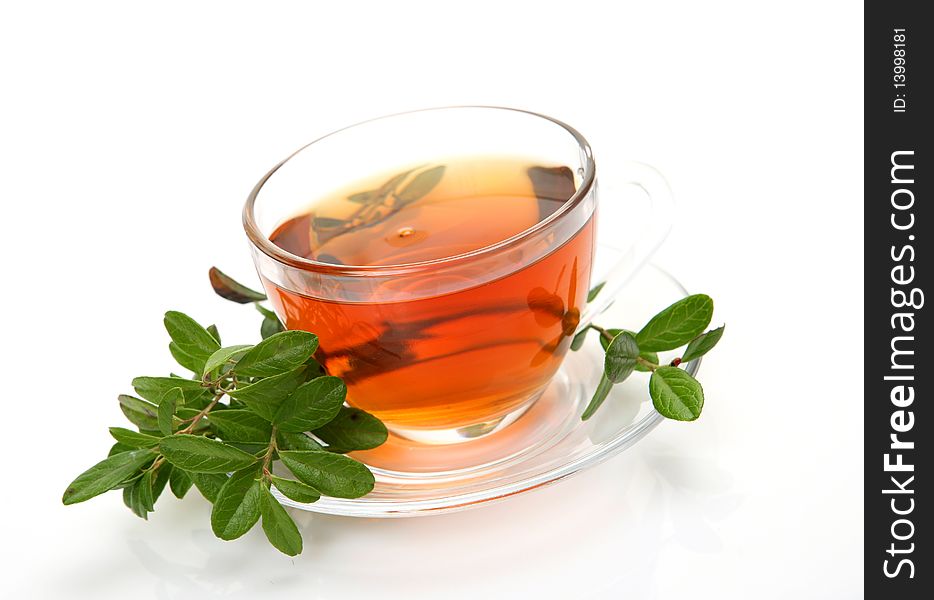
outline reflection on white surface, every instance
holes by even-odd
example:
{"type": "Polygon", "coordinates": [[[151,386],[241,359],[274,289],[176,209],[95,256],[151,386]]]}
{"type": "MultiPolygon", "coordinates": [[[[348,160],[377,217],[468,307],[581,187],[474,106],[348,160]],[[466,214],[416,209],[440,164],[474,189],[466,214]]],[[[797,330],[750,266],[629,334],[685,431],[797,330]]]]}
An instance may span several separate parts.
{"type": "Polygon", "coordinates": [[[55,577],[32,582],[28,588],[44,597],[115,598],[132,589],[138,598],[285,598],[346,599],[378,596],[384,598],[606,598],[626,589],[634,598],[651,597],[668,569],[658,561],[662,550],[676,544],[694,553],[718,553],[723,546],[715,524],[738,508],[743,496],[732,490],[733,479],[710,457],[688,457],[650,436],[639,448],[573,478],[541,490],[467,512],[423,518],[394,520],[348,518],[292,511],[305,537],[305,553],[292,560],[269,547],[259,527],[237,542],[218,541],[208,529],[209,505],[194,492],[181,503],[165,497],[148,524],[118,510],[117,502],[84,505],[94,514],[84,520],[73,512],[55,511],[69,531],[68,539],[50,551],[49,564],[57,564],[55,577]]]}

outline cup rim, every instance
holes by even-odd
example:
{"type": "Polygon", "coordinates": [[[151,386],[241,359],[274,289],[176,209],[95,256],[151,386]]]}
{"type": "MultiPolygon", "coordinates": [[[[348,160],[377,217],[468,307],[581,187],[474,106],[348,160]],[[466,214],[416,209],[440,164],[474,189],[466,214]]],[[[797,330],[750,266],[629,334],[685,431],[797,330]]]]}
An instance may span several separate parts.
{"type": "Polygon", "coordinates": [[[309,142],[280,162],[264,175],[250,192],[242,212],[242,223],[248,238],[257,249],[276,261],[303,270],[332,275],[358,276],[372,274],[381,275],[411,273],[448,265],[459,264],[512,248],[538,232],[549,227],[564,215],[576,208],[590,192],[595,182],[595,163],[590,145],[580,132],[563,121],[530,110],[488,105],[450,105],[398,112],[362,121],[343,127],[309,142]],[[265,184],[283,165],[310,146],[349,129],[377,121],[407,115],[432,111],[446,111],[460,109],[481,109],[522,113],[549,121],[563,128],[575,139],[585,158],[584,172],[580,186],[575,192],[558,210],[529,228],[498,242],[468,252],[430,260],[390,265],[337,265],[297,256],[277,246],[261,233],[254,217],[254,208],[259,193],[265,184]]]}

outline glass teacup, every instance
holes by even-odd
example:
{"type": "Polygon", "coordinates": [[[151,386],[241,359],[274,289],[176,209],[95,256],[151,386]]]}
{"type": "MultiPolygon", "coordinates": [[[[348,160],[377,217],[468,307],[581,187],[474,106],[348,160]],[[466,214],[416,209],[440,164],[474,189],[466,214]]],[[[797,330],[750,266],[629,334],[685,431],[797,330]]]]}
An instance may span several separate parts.
{"type": "MultiPolygon", "coordinates": [[[[348,385],[348,402],[379,417],[394,434],[429,443],[450,443],[471,439],[503,428],[523,414],[543,392],[561,364],[574,336],[599,307],[586,307],[594,257],[597,198],[595,165],[589,144],[575,129],[557,120],[526,111],[489,107],[451,107],[403,113],[347,127],[305,146],[270,171],[255,187],[244,208],[244,223],[258,271],[275,310],[287,328],[311,331],[319,337],[318,361],[348,385]],[[505,229],[500,240],[495,233],[512,222],[521,198],[490,202],[489,190],[479,195],[476,181],[491,169],[491,159],[510,177],[528,177],[529,207],[541,207],[520,231],[505,229]],[[303,250],[270,241],[317,200],[337,195],[362,205],[341,218],[314,216],[310,222],[325,223],[303,250]],[[444,231],[406,226],[409,213],[415,220],[451,206],[459,202],[454,218],[486,242],[444,255],[420,253],[420,243],[436,252],[444,231]],[[405,249],[396,260],[379,252],[369,254],[365,264],[353,264],[355,239],[371,239],[405,249]],[[379,174],[390,174],[383,185],[348,194],[346,185],[379,174]],[[406,202],[421,212],[404,213],[398,208],[406,202]],[[337,258],[326,248],[340,247],[346,253],[337,258]],[[444,203],[424,194],[444,195],[444,203]],[[368,238],[350,236],[364,230],[368,238]],[[415,188],[423,195],[413,202],[415,188]]],[[[606,280],[601,295],[604,306],[658,245],[668,227],[658,225],[630,246],[606,280]]],[[[667,188],[655,172],[638,164],[627,166],[641,181],[628,180],[668,203],[667,188]]]]}

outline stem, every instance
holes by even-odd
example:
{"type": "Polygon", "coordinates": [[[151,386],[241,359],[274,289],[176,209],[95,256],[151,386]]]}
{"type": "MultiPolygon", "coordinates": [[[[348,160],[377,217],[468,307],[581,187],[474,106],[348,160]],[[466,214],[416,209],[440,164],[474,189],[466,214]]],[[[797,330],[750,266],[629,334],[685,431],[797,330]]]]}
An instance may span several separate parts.
{"type": "MultiPolygon", "coordinates": [[[[213,380],[208,380],[203,377],[201,382],[204,387],[216,387],[220,389],[223,389],[222,385],[226,379],[230,378],[234,388],[235,388],[237,383],[236,374],[228,372],[223,374],[218,373],[218,378],[213,380]]],[[[228,362],[223,364],[232,364],[228,359],[228,362]]],[[[258,304],[258,302],[254,302],[254,304],[258,304]]]]}
{"type": "Polygon", "coordinates": [[[270,441],[263,459],[263,464],[262,469],[264,477],[268,479],[271,477],[270,467],[273,455],[277,449],[277,444],[276,440],[277,434],[277,425],[272,426],[270,441]]]}
{"type": "Polygon", "coordinates": [[[218,393],[210,403],[196,415],[191,419],[191,423],[183,429],[175,433],[177,434],[190,434],[201,419],[209,413],[217,404],[222,397],[226,394],[226,390],[223,390],[218,393]]]}
{"type": "Polygon", "coordinates": [[[591,323],[588,327],[597,331],[600,333],[601,337],[610,343],[613,340],[614,336],[606,329],[600,326],[591,323]]]}
{"type": "Polygon", "coordinates": [[[654,371],[661,366],[645,359],[640,356],[636,358],[637,363],[645,367],[654,372],[654,371]]]}
{"type": "MultiPolygon", "coordinates": [[[[221,389],[209,404],[196,415],[181,422],[185,423],[190,421],[190,424],[183,429],[172,435],[183,434],[190,434],[198,424],[200,420],[212,410],[227,392],[227,390],[221,389]]],[[[164,456],[160,453],[149,468],[143,471],[151,471],[155,472],[166,460],[164,456]]]]}

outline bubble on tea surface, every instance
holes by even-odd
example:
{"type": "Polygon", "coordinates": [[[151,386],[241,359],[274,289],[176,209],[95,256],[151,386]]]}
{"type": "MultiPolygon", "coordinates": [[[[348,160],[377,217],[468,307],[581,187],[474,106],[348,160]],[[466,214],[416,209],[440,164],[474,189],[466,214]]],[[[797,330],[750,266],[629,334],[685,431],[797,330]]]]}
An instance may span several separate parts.
{"type": "Polygon", "coordinates": [[[424,230],[420,230],[410,226],[405,226],[396,230],[394,234],[389,235],[385,239],[388,244],[394,247],[401,247],[410,246],[423,240],[428,237],[428,232],[424,230]]]}

